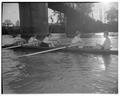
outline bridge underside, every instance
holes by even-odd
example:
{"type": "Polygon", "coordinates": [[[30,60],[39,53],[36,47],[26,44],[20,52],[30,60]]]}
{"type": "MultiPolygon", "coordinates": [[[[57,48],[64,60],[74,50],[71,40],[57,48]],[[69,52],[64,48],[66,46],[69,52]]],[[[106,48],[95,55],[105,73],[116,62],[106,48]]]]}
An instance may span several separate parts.
{"type": "Polygon", "coordinates": [[[67,6],[66,7],[64,3],[19,3],[20,15],[20,20],[21,28],[24,32],[29,34],[30,33],[36,34],[41,37],[41,36],[43,37],[47,34],[49,33],[48,18],[48,8],[52,8],[51,9],[59,11],[65,14],[67,18],[66,28],[66,32],[68,36],[74,32],[77,28],[76,29],[76,25],[75,25],[78,20],[76,18],[77,15],[75,14],[77,14],[75,10],[74,9],[67,6]]]}

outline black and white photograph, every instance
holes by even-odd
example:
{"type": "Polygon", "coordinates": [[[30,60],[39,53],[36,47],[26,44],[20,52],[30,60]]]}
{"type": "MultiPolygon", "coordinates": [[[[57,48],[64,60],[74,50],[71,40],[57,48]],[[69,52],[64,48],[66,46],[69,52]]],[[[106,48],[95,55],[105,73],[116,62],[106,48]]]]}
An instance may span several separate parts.
{"type": "Polygon", "coordinates": [[[49,94],[70,94],[74,93],[79,94],[118,94],[118,45],[118,8],[119,2],[115,1],[116,2],[85,1],[73,2],[64,1],[58,2],[40,2],[42,1],[32,2],[19,2],[16,0],[16,2],[9,2],[5,1],[1,2],[1,94],[40,94],[44,93],[49,94]]]}

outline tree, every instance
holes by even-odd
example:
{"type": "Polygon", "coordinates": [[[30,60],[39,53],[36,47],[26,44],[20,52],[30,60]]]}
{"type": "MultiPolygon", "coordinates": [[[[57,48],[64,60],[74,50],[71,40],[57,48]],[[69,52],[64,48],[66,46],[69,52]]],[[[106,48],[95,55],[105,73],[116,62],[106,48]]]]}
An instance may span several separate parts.
{"type": "Polygon", "coordinates": [[[11,22],[12,21],[8,19],[4,21],[5,26],[8,27],[15,25],[11,22]]]}
{"type": "Polygon", "coordinates": [[[3,21],[2,26],[3,27],[7,26],[6,25],[3,21]]]}
{"type": "Polygon", "coordinates": [[[106,12],[107,13],[107,17],[108,23],[107,28],[109,31],[118,32],[118,4],[116,3],[112,3],[112,7],[110,8],[111,9],[106,12]]]}
{"type": "Polygon", "coordinates": [[[92,17],[91,19],[89,15],[92,11],[93,3],[76,3],[76,10],[77,14],[72,15],[74,14],[70,14],[71,16],[75,16],[73,18],[75,19],[71,22],[74,22],[73,27],[74,25],[75,30],[79,30],[83,32],[91,32],[92,30],[91,26],[90,28],[91,24],[91,20],[93,23],[92,17]]]}
{"type": "Polygon", "coordinates": [[[76,9],[78,9],[76,10],[82,14],[87,15],[89,15],[89,14],[92,10],[93,5],[94,7],[93,3],[76,3],[77,5],[76,9]]]}
{"type": "Polygon", "coordinates": [[[55,9],[53,14],[54,16],[57,15],[57,23],[63,23],[64,21],[64,17],[63,13],[62,13],[58,11],[55,11],[55,9]]]}
{"type": "Polygon", "coordinates": [[[20,26],[20,21],[18,19],[16,22],[16,26],[20,26]]]}
{"type": "Polygon", "coordinates": [[[111,8],[109,8],[111,9],[106,12],[107,14],[107,18],[108,22],[115,22],[113,21],[117,22],[118,20],[118,7],[116,7],[117,5],[117,3],[113,3],[111,8]]]}
{"type": "Polygon", "coordinates": [[[118,19],[118,10],[114,9],[116,8],[112,8],[108,11],[107,12],[107,20],[110,22],[116,21],[117,23],[118,19]]]}

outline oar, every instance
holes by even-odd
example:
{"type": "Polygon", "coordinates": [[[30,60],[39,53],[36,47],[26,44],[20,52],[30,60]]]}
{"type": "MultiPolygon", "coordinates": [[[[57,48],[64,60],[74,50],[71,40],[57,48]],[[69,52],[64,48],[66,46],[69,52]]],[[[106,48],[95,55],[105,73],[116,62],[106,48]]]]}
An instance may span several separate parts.
{"type": "Polygon", "coordinates": [[[2,49],[8,49],[20,47],[22,45],[15,45],[17,46],[12,46],[4,48],[2,49]]]}
{"type": "Polygon", "coordinates": [[[10,49],[20,47],[26,45],[30,45],[28,44],[29,43],[25,44],[13,46],[7,47],[2,49],[10,49]]]}
{"type": "Polygon", "coordinates": [[[78,44],[74,44],[74,45],[65,46],[56,48],[43,51],[33,53],[20,56],[18,56],[18,58],[30,56],[34,55],[41,54],[54,51],[67,48],[69,47],[70,48],[71,47],[78,46],[78,44]]]}

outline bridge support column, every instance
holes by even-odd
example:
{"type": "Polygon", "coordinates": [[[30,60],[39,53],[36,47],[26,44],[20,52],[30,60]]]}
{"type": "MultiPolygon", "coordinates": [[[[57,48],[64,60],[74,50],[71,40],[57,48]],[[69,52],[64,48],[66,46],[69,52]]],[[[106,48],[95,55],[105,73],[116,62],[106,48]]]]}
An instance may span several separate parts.
{"type": "Polygon", "coordinates": [[[67,14],[67,20],[66,27],[66,31],[67,37],[73,37],[77,29],[76,22],[76,16],[73,14],[67,14]]]}
{"type": "Polygon", "coordinates": [[[82,19],[79,13],[75,12],[71,13],[70,11],[65,15],[67,15],[67,19],[66,28],[66,33],[68,37],[73,37],[76,33],[77,30],[81,31],[82,29],[82,24],[83,26],[82,21],[82,19]]]}
{"type": "MultiPolygon", "coordinates": [[[[48,4],[46,3],[19,3],[20,15],[20,21],[21,29],[22,29],[24,33],[23,34],[29,33],[27,35],[33,34],[37,34],[38,36],[39,37],[44,37],[47,33],[48,35],[49,30],[48,29],[48,4]]],[[[38,38],[40,39],[42,38],[38,38]]]]}
{"type": "Polygon", "coordinates": [[[72,18],[69,16],[67,16],[66,31],[67,37],[72,37],[72,36],[74,33],[74,26],[72,18]]]}

